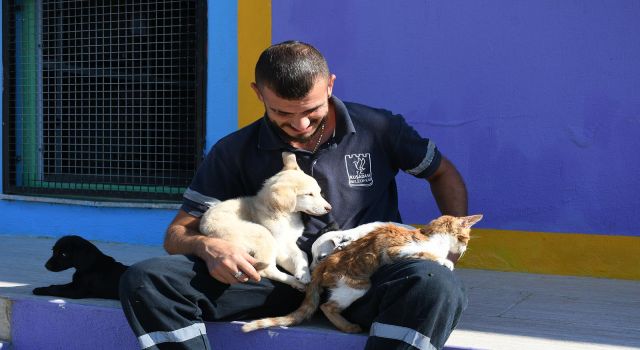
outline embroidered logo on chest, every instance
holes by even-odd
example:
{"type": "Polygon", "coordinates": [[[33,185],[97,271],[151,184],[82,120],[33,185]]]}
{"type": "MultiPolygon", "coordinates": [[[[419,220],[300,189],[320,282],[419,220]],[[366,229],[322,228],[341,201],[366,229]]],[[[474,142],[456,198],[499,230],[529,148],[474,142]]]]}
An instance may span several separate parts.
{"type": "Polygon", "coordinates": [[[355,154],[345,155],[345,163],[350,187],[351,186],[371,186],[373,182],[371,167],[371,158],[370,153],[361,153],[355,154]]]}

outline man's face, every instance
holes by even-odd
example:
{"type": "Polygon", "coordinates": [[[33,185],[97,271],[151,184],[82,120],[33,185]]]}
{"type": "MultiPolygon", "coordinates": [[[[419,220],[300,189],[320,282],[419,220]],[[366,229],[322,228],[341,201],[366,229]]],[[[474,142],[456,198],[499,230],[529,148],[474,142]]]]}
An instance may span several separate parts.
{"type": "Polygon", "coordinates": [[[333,75],[327,79],[320,78],[305,97],[299,100],[290,100],[284,99],[276,95],[272,90],[265,86],[257,87],[254,83],[252,86],[258,97],[264,104],[268,118],[281,132],[282,135],[289,141],[304,143],[308,141],[314,136],[323,120],[329,114],[329,97],[331,94],[335,76],[333,75]]]}

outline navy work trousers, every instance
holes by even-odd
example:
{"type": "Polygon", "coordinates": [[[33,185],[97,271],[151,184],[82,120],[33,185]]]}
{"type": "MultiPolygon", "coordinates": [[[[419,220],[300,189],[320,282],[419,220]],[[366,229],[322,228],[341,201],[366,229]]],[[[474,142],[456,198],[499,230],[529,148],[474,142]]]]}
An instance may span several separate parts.
{"type": "MultiPolygon", "coordinates": [[[[120,297],[126,317],[143,349],[210,349],[204,325],[204,321],[240,320],[282,315],[293,311],[300,305],[304,295],[287,285],[265,279],[258,283],[249,282],[231,286],[219,282],[210,276],[203,261],[193,256],[173,255],[154,258],[140,262],[130,267],[122,277],[120,285],[120,297]]],[[[407,260],[381,267],[371,278],[372,288],[342,313],[346,318],[370,330],[365,350],[411,349],[441,349],[454,328],[467,304],[467,297],[462,284],[450,270],[432,261],[416,260],[407,260]]]]}

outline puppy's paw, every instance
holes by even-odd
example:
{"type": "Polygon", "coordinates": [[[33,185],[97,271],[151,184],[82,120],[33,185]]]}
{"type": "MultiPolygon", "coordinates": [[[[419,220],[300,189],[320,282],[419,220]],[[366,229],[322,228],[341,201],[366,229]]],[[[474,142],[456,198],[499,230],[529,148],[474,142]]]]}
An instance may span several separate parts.
{"type": "Polygon", "coordinates": [[[296,274],[295,276],[297,280],[304,284],[308,284],[311,280],[311,276],[310,272],[308,268],[305,268],[304,270],[296,274]]]}
{"type": "Polygon", "coordinates": [[[49,288],[47,287],[36,287],[38,288],[34,288],[32,292],[35,295],[48,295],[48,292],[49,288]]]}
{"type": "Polygon", "coordinates": [[[291,284],[292,287],[302,292],[305,292],[306,290],[306,285],[301,283],[297,281],[293,281],[291,284]]]}

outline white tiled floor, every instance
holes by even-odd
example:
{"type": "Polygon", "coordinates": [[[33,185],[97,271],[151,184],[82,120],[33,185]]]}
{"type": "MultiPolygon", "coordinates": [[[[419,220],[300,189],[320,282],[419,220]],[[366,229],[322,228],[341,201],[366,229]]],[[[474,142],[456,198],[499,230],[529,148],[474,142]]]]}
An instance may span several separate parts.
{"type": "MultiPolygon", "coordinates": [[[[456,270],[468,287],[470,303],[458,327],[453,333],[447,345],[485,349],[545,350],[562,349],[590,350],[595,349],[640,349],[640,281],[633,281],[527,274],[464,269],[456,270]]],[[[46,271],[43,265],[55,240],[46,238],[30,238],[0,235],[0,298],[39,298],[31,295],[31,288],[56,283],[67,283],[73,271],[54,273],[46,271]]],[[[142,246],[101,242],[93,242],[105,253],[126,264],[165,253],[160,246],[142,246]]],[[[114,307],[120,307],[117,301],[90,299],[69,302],[114,307]]],[[[6,330],[8,326],[6,317],[0,316],[0,330],[6,330]]],[[[0,340],[5,336],[0,332],[0,340]]]]}

